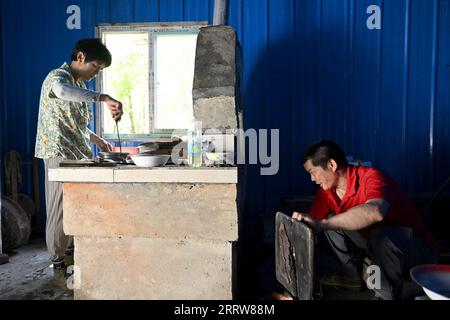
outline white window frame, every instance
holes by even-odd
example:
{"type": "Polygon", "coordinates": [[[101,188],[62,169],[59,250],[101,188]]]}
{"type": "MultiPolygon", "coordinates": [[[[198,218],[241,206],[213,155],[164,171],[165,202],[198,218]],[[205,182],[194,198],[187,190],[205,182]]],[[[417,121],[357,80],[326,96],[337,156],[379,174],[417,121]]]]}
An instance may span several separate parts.
{"type": "MultiPolygon", "coordinates": [[[[159,22],[153,23],[128,23],[106,24],[99,24],[96,28],[96,37],[104,40],[102,36],[105,33],[140,33],[148,33],[149,37],[149,125],[150,133],[146,134],[121,134],[121,140],[128,141],[148,141],[157,138],[163,138],[170,137],[174,130],[180,131],[180,129],[154,129],[155,92],[154,83],[155,58],[153,55],[155,51],[155,38],[158,33],[198,33],[202,27],[208,26],[208,21],[196,21],[194,22],[171,22],[163,23],[159,22]]],[[[102,107],[98,107],[96,115],[96,133],[101,136],[109,140],[115,141],[118,138],[116,134],[104,134],[103,119],[104,113],[102,107]]],[[[101,72],[96,79],[96,87],[98,91],[102,90],[103,75],[101,72]]]]}

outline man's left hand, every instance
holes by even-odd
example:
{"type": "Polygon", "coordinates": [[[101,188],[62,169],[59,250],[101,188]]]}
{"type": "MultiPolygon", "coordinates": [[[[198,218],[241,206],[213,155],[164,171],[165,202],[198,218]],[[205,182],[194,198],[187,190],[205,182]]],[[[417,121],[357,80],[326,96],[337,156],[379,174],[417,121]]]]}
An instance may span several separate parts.
{"type": "Polygon", "coordinates": [[[97,146],[101,152],[108,152],[113,151],[113,146],[103,138],[96,136],[92,136],[94,137],[91,137],[92,142],[97,145],[97,146]]]}

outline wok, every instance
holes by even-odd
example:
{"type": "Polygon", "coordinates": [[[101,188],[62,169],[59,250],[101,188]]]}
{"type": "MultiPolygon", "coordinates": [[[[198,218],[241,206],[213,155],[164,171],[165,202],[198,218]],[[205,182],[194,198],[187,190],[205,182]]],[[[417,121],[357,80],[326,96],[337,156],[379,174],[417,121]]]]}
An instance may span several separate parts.
{"type": "Polygon", "coordinates": [[[98,156],[101,158],[106,160],[107,159],[112,160],[117,162],[121,162],[125,163],[127,158],[130,154],[127,152],[99,152],[98,156]]]}

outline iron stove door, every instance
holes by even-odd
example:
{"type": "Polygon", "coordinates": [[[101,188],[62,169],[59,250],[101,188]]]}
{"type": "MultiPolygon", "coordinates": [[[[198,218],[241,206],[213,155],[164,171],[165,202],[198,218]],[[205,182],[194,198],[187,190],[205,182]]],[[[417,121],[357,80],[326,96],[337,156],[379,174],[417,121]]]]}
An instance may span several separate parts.
{"type": "Polygon", "coordinates": [[[314,235],[310,227],[303,223],[293,219],[289,216],[277,211],[275,222],[275,238],[276,278],[291,294],[301,300],[311,300],[313,295],[313,275],[314,239],[314,235]]]}

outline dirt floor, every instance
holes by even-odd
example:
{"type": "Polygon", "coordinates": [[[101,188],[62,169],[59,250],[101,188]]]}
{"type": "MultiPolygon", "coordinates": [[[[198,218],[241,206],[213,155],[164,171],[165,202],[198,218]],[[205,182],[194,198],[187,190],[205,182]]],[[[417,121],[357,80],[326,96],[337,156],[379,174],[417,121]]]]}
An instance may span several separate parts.
{"type": "Polygon", "coordinates": [[[61,289],[53,283],[53,274],[44,239],[32,239],[30,243],[11,252],[6,252],[9,256],[9,262],[0,266],[0,300],[73,300],[73,292],[61,289]]]}

